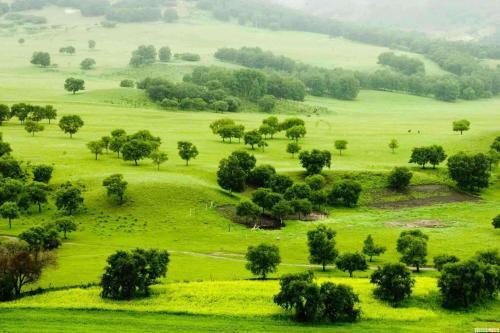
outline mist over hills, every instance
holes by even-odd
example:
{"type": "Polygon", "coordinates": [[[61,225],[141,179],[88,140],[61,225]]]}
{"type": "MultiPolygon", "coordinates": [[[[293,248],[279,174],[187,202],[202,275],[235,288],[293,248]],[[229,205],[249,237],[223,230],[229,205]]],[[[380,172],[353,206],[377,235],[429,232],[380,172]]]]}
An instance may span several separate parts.
{"type": "Polygon", "coordinates": [[[389,0],[271,0],[276,3],[318,15],[370,25],[399,29],[420,31],[455,40],[475,40],[486,39],[491,42],[500,43],[500,0],[480,0],[476,1],[464,0],[429,0],[411,1],[389,0]]]}

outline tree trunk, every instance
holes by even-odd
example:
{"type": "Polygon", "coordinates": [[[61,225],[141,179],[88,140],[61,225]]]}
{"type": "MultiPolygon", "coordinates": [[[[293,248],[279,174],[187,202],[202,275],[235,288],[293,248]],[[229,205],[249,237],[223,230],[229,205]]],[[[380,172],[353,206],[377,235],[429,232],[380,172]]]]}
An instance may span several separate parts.
{"type": "Polygon", "coordinates": [[[98,158],[98,154],[96,152],[95,156],[95,160],[99,159],[98,158]]]}
{"type": "Polygon", "coordinates": [[[353,276],[353,272],[351,271],[349,271],[349,274],[352,279],[353,276]]]}
{"type": "Polygon", "coordinates": [[[190,160],[186,160],[186,164],[184,165],[188,166],[188,161],[190,160]]]}
{"type": "Polygon", "coordinates": [[[138,166],[138,164],[137,160],[134,160],[135,164],[135,166],[138,166]]]}
{"type": "Polygon", "coordinates": [[[64,239],[67,239],[67,230],[64,230],[64,239]]]}
{"type": "Polygon", "coordinates": [[[41,203],[38,203],[38,207],[39,209],[38,210],[40,214],[41,212],[41,203]]]}
{"type": "Polygon", "coordinates": [[[419,264],[416,264],[416,272],[419,273],[420,272],[420,268],[419,264]]]}
{"type": "Polygon", "coordinates": [[[326,270],[326,264],[324,261],[322,264],[322,269],[324,273],[326,270]]]}
{"type": "Polygon", "coordinates": [[[370,262],[372,262],[372,257],[374,256],[370,256],[369,261],[370,262]]]}
{"type": "Polygon", "coordinates": [[[9,223],[9,229],[13,228],[12,227],[12,219],[10,218],[8,219],[9,223]]]}

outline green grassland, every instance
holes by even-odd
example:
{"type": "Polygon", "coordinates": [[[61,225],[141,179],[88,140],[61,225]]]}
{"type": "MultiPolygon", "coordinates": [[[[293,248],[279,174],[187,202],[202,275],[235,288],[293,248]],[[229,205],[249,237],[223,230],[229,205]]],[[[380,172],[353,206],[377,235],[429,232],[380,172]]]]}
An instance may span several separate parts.
{"type": "MultiPolygon", "coordinates": [[[[317,267],[307,267],[306,232],[319,223],[326,223],[337,231],[337,242],[340,252],[360,250],[368,233],[389,250],[372,265],[398,261],[395,242],[403,227],[395,227],[388,222],[438,221],[442,227],[423,229],[429,236],[429,264],[435,254],[452,253],[464,258],[498,243],[499,232],[490,225],[500,206],[500,186],[497,173],[493,174],[491,187],[482,193],[481,200],[399,209],[377,209],[369,204],[384,185],[384,174],[395,166],[407,166],[411,149],[417,145],[442,144],[449,156],[459,151],[486,152],[494,137],[500,134],[500,98],[468,102],[444,103],[431,99],[393,93],[362,91],[356,101],[350,102],[307,96],[304,106],[325,108],[318,114],[304,116],[308,133],[301,143],[304,149],[319,148],[333,150],[333,140],[347,139],[349,148],[341,157],[334,153],[332,169],[324,172],[331,183],[344,176],[354,177],[362,183],[365,190],[359,207],[352,209],[331,208],[327,218],[318,222],[288,221],[285,229],[269,231],[248,229],[223,217],[216,206],[237,203],[243,196],[231,196],[219,189],[214,178],[219,160],[237,149],[249,149],[240,144],[224,143],[209,130],[209,123],[223,116],[208,112],[159,110],[140,90],[116,88],[121,79],[160,75],[178,81],[197,64],[178,62],[159,64],[138,70],[127,68],[130,52],[140,44],[170,45],[174,51],[201,53],[203,64],[225,65],[214,60],[212,54],[219,47],[259,46],[304,62],[329,67],[338,66],[363,70],[375,70],[377,56],[386,49],[313,34],[290,32],[274,32],[212,21],[202,13],[182,7],[180,23],[120,24],[112,30],[98,26],[99,20],[66,14],[59,7],[33,12],[47,16],[50,24],[62,26],[32,35],[2,33],[0,42],[6,52],[0,52],[0,103],[26,102],[55,105],[61,115],[80,114],[86,126],[72,139],[64,135],[56,124],[45,124],[45,130],[32,138],[15,119],[4,123],[0,130],[13,149],[15,157],[32,164],[47,163],[55,166],[53,185],[70,180],[84,185],[85,209],[75,217],[80,227],[57,251],[58,267],[47,270],[36,287],[64,287],[98,282],[107,257],[119,248],[154,247],[167,249],[172,253],[166,285],[157,286],[151,299],[122,303],[101,301],[95,288],[56,291],[3,304],[0,309],[0,332],[22,332],[95,331],[228,331],[331,331],[331,326],[305,326],[293,324],[271,300],[277,289],[277,282],[244,281],[252,276],[244,267],[244,253],[249,245],[266,242],[279,245],[283,262],[277,274],[313,269],[318,276],[352,284],[361,295],[364,320],[357,324],[335,326],[340,331],[364,330],[381,331],[469,331],[473,327],[492,326],[499,309],[499,301],[464,313],[450,312],[440,309],[436,286],[436,272],[427,271],[420,274],[413,299],[401,309],[393,309],[373,299],[367,277],[369,272],[358,272],[355,279],[346,279],[347,274],[333,269],[323,274],[317,267]],[[149,160],[136,167],[110,153],[95,159],[84,144],[108,134],[114,128],[125,128],[129,133],[146,128],[162,138],[162,149],[169,154],[169,161],[157,172],[149,160]],[[129,184],[126,203],[120,207],[109,201],[102,186],[103,177],[121,172],[129,184]],[[193,141],[201,154],[188,168],[177,155],[176,143],[181,140],[193,141]],[[29,60],[34,50],[50,50],[57,68],[42,69],[30,66],[29,60]],[[85,78],[87,90],[74,96],[62,90],[64,79],[69,76],[85,78]],[[451,131],[451,122],[463,118],[471,120],[471,130],[462,136],[451,131]],[[86,57],[96,58],[96,70],[82,72],[77,65],[86,57]],[[76,56],[58,55],[57,48],[73,44],[77,49],[76,56]],[[402,146],[393,155],[387,145],[395,137],[402,146]],[[97,40],[97,50],[86,50],[87,39],[97,40]],[[21,46],[17,42],[18,37],[26,37],[27,43],[21,46]]],[[[265,152],[253,151],[259,163],[268,163],[299,180],[305,177],[298,161],[284,151],[288,142],[281,133],[269,145],[265,152]]],[[[52,220],[58,213],[51,202],[40,215],[34,211],[15,222],[11,231],[4,220],[0,225],[0,235],[16,235],[31,226],[52,220]]],[[[415,184],[449,183],[444,166],[434,170],[421,170],[413,167],[415,184]]],[[[228,115],[249,129],[256,128],[267,115],[251,111],[228,115]]],[[[281,102],[277,114],[281,119],[303,107],[281,102]]],[[[428,73],[441,73],[436,64],[426,61],[428,73]]]]}

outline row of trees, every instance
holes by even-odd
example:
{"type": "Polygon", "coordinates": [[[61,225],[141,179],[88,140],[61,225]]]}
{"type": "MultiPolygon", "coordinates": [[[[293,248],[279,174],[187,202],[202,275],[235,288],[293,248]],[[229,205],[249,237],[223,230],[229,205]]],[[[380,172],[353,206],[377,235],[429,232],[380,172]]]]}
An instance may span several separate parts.
{"type": "Polygon", "coordinates": [[[414,58],[409,57],[405,55],[397,55],[393,52],[386,52],[378,55],[378,63],[382,65],[387,66],[394,70],[402,73],[406,75],[421,74],[425,74],[425,65],[421,60],[414,58]]]}

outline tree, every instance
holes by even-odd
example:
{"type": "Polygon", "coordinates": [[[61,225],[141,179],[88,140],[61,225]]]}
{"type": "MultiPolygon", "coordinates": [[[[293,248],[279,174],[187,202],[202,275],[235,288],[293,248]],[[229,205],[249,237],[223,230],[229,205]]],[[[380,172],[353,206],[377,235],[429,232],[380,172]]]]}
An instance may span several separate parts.
{"type": "Polygon", "coordinates": [[[445,160],[447,156],[442,146],[432,145],[433,146],[414,148],[411,157],[409,163],[415,163],[419,165],[424,169],[426,164],[429,163],[435,168],[436,166],[445,160]]]}
{"type": "Polygon", "coordinates": [[[131,299],[137,296],[149,296],[150,292],[149,287],[153,284],[157,283],[157,279],[166,276],[169,259],[169,253],[166,251],[152,250],[136,249],[129,252],[125,251],[119,251],[107,258],[107,265],[104,273],[101,279],[102,291],[100,297],[114,299],[131,299]]]}
{"type": "Polygon", "coordinates": [[[326,265],[334,263],[338,255],[338,252],[335,248],[335,240],[336,232],[330,228],[323,225],[319,225],[313,230],[308,231],[307,236],[308,240],[309,256],[309,262],[313,264],[321,264],[324,272],[326,269],[326,265]]]}
{"type": "Polygon", "coordinates": [[[258,100],[258,105],[261,112],[269,113],[273,112],[274,109],[277,101],[275,97],[271,95],[264,95],[263,97],[258,100]]]}
{"type": "Polygon", "coordinates": [[[368,268],[368,266],[364,255],[357,253],[344,253],[337,258],[336,263],[337,268],[345,272],[345,271],[349,272],[350,277],[353,277],[353,271],[366,271],[368,268]]]}
{"type": "Polygon", "coordinates": [[[308,199],[311,193],[311,188],[306,184],[294,184],[288,188],[285,192],[284,195],[285,199],[289,200],[298,199],[308,199]]]}
{"type": "Polygon", "coordinates": [[[496,151],[496,152],[500,153],[500,136],[497,136],[493,142],[490,147],[491,149],[496,151]]]}
{"type": "Polygon", "coordinates": [[[334,185],[328,194],[328,202],[333,205],[342,205],[346,207],[354,207],[358,202],[362,189],[360,184],[354,181],[346,180],[347,181],[342,181],[335,184],[334,185]]]}
{"type": "Polygon", "coordinates": [[[475,260],[467,260],[467,261],[450,264],[444,266],[438,281],[438,286],[443,299],[443,306],[450,308],[466,308],[472,305],[489,300],[495,299],[499,289],[500,277],[499,267],[482,263],[475,260]]]}
{"type": "Polygon", "coordinates": [[[341,284],[335,284],[331,282],[324,282],[320,288],[320,294],[322,306],[323,317],[333,322],[343,321],[352,322],[357,320],[361,314],[361,310],[357,306],[359,299],[358,295],[354,293],[353,289],[349,286],[341,284]]]}
{"type": "Polygon", "coordinates": [[[394,155],[396,149],[399,148],[399,144],[397,140],[395,139],[391,139],[391,140],[388,145],[388,146],[391,150],[394,155]]]}
{"type": "Polygon", "coordinates": [[[186,166],[188,166],[190,160],[195,158],[197,157],[199,153],[196,146],[194,145],[190,142],[183,141],[179,141],[177,147],[178,145],[178,149],[179,155],[182,159],[186,161],[186,166]]]}
{"type": "Polygon", "coordinates": [[[103,143],[101,140],[96,140],[98,141],[92,141],[88,143],[87,142],[87,147],[91,152],[91,153],[95,154],[95,160],[99,159],[98,158],[98,155],[102,155],[103,153],[104,144],[103,143]]]}
{"type": "Polygon", "coordinates": [[[260,209],[257,205],[250,201],[243,201],[238,204],[236,208],[236,215],[241,218],[243,218],[248,224],[249,222],[253,223],[257,220],[260,214],[260,209]]]}
{"type": "Polygon", "coordinates": [[[81,190],[68,182],[59,189],[56,193],[56,207],[60,210],[65,211],[67,214],[72,215],[76,209],[77,209],[82,205],[84,200],[81,193],[81,190]]]}
{"type": "Polygon", "coordinates": [[[227,158],[222,159],[219,164],[219,168],[217,172],[217,182],[222,188],[231,192],[241,192],[245,189],[245,185],[247,174],[243,168],[241,167],[239,159],[236,156],[232,155],[227,158]]]}
{"type": "Polygon", "coordinates": [[[146,45],[142,45],[132,52],[132,56],[130,60],[130,65],[134,67],[139,67],[139,66],[151,64],[155,62],[157,55],[156,49],[153,45],[145,46],[146,45]]]}
{"type": "Polygon", "coordinates": [[[51,120],[55,120],[57,117],[57,110],[51,105],[46,105],[45,110],[45,120],[46,118],[49,122],[49,126],[51,124],[51,120]]]}
{"type": "Polygon", "coordinates": [[[120,155],[121,150],[122,152],[123,147],[127,142],[128,140],[126,135],[122,135],[118,136],[112,136],[110,143],[110,150],[117,153],[119,159],[120,155]]]}
{"type": "Polygon", "coordinates": [[[425,169],[425,165],[429,162],[428,149],[425,147],[420,147],[416,148],[413,148],[411,156],[409,163],[414,163],[420,165],[422,169],[425,169]]]}
{"type": "Polygon", "coordinates": [[[487,264],[500,266],[500,258],[499,251],[496,247],[495,249],[488,249],[483,251],[479,251],[475,253],[474,259],[482,263],[487,264]]]}
{"type": "Polygon", "coordinates": [[[429,162],[433,167],[433,169],[447,158],[447,156],[442,146],[434,145],[429,147],[428,148],[428,152],[429,162]]]}
{"type": "Polygon", "coordinates": [[[387,264],[382,267],[380,267],[371,275],[370,282],[376,285],[374,292],[375,297],[389,302],[395,304],[399,303],[411,295],[415,281],[411,276],[409,269],[402,264],[398,263],[387,264]]]}
{"type": "Polygon", "coordinates": [[[436,99],[449,102],[453,102],[459,97],[460,93],[460,87],[458,82],[454,79],[447,77],[445,77],[436,82],[433,89],[434,93],[436,99]]]}
{"type": "Polygon", "coordinates": [[[73,93],[73,96],[77,92],[81,90],[85,90],[85,84],[84,80],[70,77],[71,78],[67,78],[64,85],[65,90],[66,90],[73,93]]]}
{"type": "MultiPolygon", "coordinates": [[[[96,61],[94,59],[90,58],[85,58],[80,64],[80,68],[83,70],[89,70],[93,69],[96,65],[96,61]]],[[[71,91],[72,90],[66,89],[69,91],[71,91]]],[[[84,89],[80,89],[78,90],[82,90],[84,89]]]]}
{"type": "Polygon", "coordinates": [[[468,120],[464,119],[456,121],[453,122],[453,131],[458,132],[462,135],[464,131],[468,131],[470,128],[470,123],[468,120]]]}
{"type": "Polygon", "coordinates": [[[244,141],[245,145],[250,145],[252,150],[254,150],[254,146],[258,144],[258,143],[262,141],[262,135],[256,130],[251,130],[253,131],[249,131],[244,134],[244,141]]]}
{"type": "MultiPolygon", "coordinates": [[[[134,88],[135,86],[135,82],[133,80],[127,79],[123,79],[125,80],[120,81],[120,87],[129,88],[134,88]]],[[[178,105],[177,101],[174,101],[177,103],[176,106],[178,105]]]]}
{"type": "Polygon", "coordinates": [[[289,176],[276,174],[272,175],[269,181],[268,186],[275,192],[283,194],[285,193],[287,189],[293,185],[293,181],[289,176]]]}
{"type": "Polygon", "coordinates": [[[160,48],[158,53],[159,59],[162,62],[169,62],[171,59],[172,54],[170,48],[166,46],[160,48]]]}
{"type": "Polygon", "coordinates": [[[59,127],[66,133],[70,134],[70,138],[72,138],[74,133],[75,135],[84,124],[83,120],[77,115],[66,115],[61,118],[59,122],[59,127]]]}
{"type": "Polygon", "coordinates": [[[103,185],[107,190],[107,195],[110,197],[114,197],[118,198],[119,203],[122,204],[124,200],[125,192],[127,188],[128,184],[123,178],[123,175],[119,174],[115,174],[108,177],[103,180],[103,185]]]}
{"type": "Polygon", "coordinates": [[[1,126],[3,122],[9,120],[11,117],[11,113],[10,109],[7,105],[3,104],[0,104],[0,126],[1,126]]]}
{"type": "Polygon", "coordinates": [[[58,219],[55,223],[56,228],[59,232],[63,232],[64,236],[64,239],[67,239],[67,234],[69,233],[77,230],[77,226],[75,222],[70,218],[65,217],[58,219]]]}
{"type": "Polygon", "coordinates": [[[167,161],[168,161],[168,156],[166,153],[159,151],[153,151],[150,155],[149,157],[157,167],[158,172],[160,169],[161,164],[162,164],[167,161]]]}
{"type": "Polygon", "coordinates": [[[301,148],[301,146],[296,142],[292,142],[287,145],[287,153],[289,153],[293,156],[291,157],[294,158],[294,155],[299,152],[300,152],[301,148]]]}
{"type": "Polygon", "coordinates": [[[71,46],[66,46],[68,47],[61,47],[59,50],[60,53],[66,53],[72,55],[76,52],[76,51],[75,47],[71,46]]]}
{"type": "Polygon", "coordinates": [[[362,252],[369,257],[369,261],[372,262],[372,258],[375,256],[378,256],[386,252],[386,247],[377,245],[376,246],[371,235],[368,235],[365,241],[364,240],[364,244],[362,252]]]}
{"type": "Polygon", "coordinates": [[[36,134],[34,133],[40,132],[44,130],[44,126],[34,121],[29,120],[25,122],[25,130],[33,136],[36,134]]]}
{"type": "Polygon", "coordinates": [[[89,39],[88,44],[89,49],[94,49],[96,45],[96,42],[94,40],[90,40],[89,39]]]}
{"type": "Polygon", "coordinates": [[[414,265],[416,268],[416,272],[420,272],[420,266],[424,265],[427,261],[426,257],[427,255],[427,244],[428,236],[424,234],[419,230],[413,230],[409,231],[403,231],[397,241],[397,251],[402,255],[400,261],[408,265],[414,265]]]}
{"type": "Polygon", "coordinates": [[[7,156],[12,152],[12,149],[9,143],[0,141],[0,157],[7,156]]]}
{"type": "Polygon", "coordinates": [[[31,202],[37,205],[38,205],[38,210],[40,214],[41,211],[41,205],[47,203],[47,193],[48,189],[46,183],[36,182],[34,182],[26,186],[26,192],[30,201],[31,202]]]}
{"type": "Polygon", "coordinates": [[[163,20],[167,23],[172,23],[178,20],[179,17],[178,16],[177,10],[176,10],[172,8],[167,8],[163,14],[163,20]]]}
{"type": "Polygon", "coordinates": [[[31,63],[35,65],[39,65],[42,67],[46,67],[50,66],[51,62],[51,59],[49,53],[45,52],[34,52],[32,56],[31,63]]]}
{"type": "Polygon", "coordinates": [[[58,232],[52,224],[46,224],[48,225],[31,227],[19,235],[18,238],[24,241],[28,244],[28,248],[34,253],[36,258],[44,251],[49,250],[53,250],[57,248],[61,245],[61,241],[58,232]]]}
{"type": "Polygon", "coordinates": [[[8,300],[14,297],[19,297],[24,286],[38,281],[42,274],[43,270],[47,267],[55,264],[55,259],[53,255],[45,252],[36,256],[26,245],[24,242],[16,241],[11,241],[4,244],[0,244],[0,282],[0,294],[4,294],[1,300],[8,300]],[[9,290],[1,290],[6,288],[9,290]]]}
{"type": "Polygon", "coordinates": [[[291,201],[291,204],[295,213],[298,214],[299,220],[303,219],[301,218],[307,216],[312,213],[312,208],[313,210],[312,203],[308,200],[310,199],[295,199],[291,201]]]}
{"type": "Polygon", "coordinates": [[[262,124],[268,126],[269,130],[268,133],[271,137],[272,140],[274,136],[274,135],[280,131],[280,126],[278,118],[274,116],[272,116],[265,118],[262,122],[262,124]]]}
{"type": "Polygon", "coordinates": [[[55,169],[51,166],[49,165],[45,165],[41,164],[43,165],[38,165],[34,166],[32,171],[33,173],[33,179],[35,182],[48,183],[52,177],[53,169],[55,169]]]}
{"type": "Polygon", "coordinates": [[[441,272],[446,264],[455,263],[459,261],[459,258],[453,255],[443,254],[439,255],[438,255],[433,258],[434,265],[437,270],[441,272]]]}
{"type": "Polygon", "coordinates": [[[265,151],[265,147],[268,147],[269,146],[267,142],[265,140],[261,140],[257,145],[260,149],[261,147],[263,152],[265,151]]]}
{"type": "Polygon", "coordinates": [[[266,197],[268,204],[266,205],[270,206],[270,204],[268,203],[276,202],[271,208],[271,212],[272,216],[278,220],[283,227],[283,220],[287,218],[286,217],[294,212],[294,210],[292,206],[288,201],[281,199],[281,195],[273,193],[272,193],[266,197]]]}
{"type": "Polygon", "coordinates": [[[134,139],[136,140],[131,140],[124,143],[122,147],[121,146],[122,157],[124,161],[134,161],[135,165],[138,166],[138,161],[139,161],[150,156],[153,151],[153,147],[149,141],[138,139],[134,139]]]}
{"type": "Polygon", "coordinates": [[[492,224],[496,230],[497,229],[500,228],[500,214],[498,215],[492,220],[492,224]]]}
{"type": "Polygon", "coordinates": [[[247,251],[246,256],[247,261],[246,268],[252,272],[252,274],[259,276],[264,280],[268,274],[276,272],[277,268],[281,261],[279,250],[277,246],[263,243],[257,246],[250,246],[247,251]]]}
{"type": "Polygon", "coordinates": [[[294,126],[286,130],[286,136],[287,138],[295,140],[297,143],[299,139],[300,138],[304,138],[307,132],[305,126],[301,125],[297,125],[299,126],[294,126]]]}
{"type": "Polygon", "coordinates": [[[305,183],[309,186],[311,190],[316,191],[317,191],[321,190],[324,186],[326,181],[324,176],[318,174],[316,175],[311,175],[305,178],[305,183]]]}
{"type": "Polygon", "coordinates": [[[388,187],[392,189],[399,190],[403,190],[407,189],[410,183],[410,181],[413,176],[413,174],[408,168],[404,167],[395,167],[390,173],[388,177],[388,187]]]}
{"type": "Polygon", "coordinates": [[[471,155],[461,152],[450,157],[447,164],[449,176],[454,180],[461,189],[473,192],[479,192],[480,190],[489,186],[489,180],[490,176],[489,169],[489,161],[487,155],[480,153],[475,155],[471,155]]]}
{"type": "Polygon", "coordinates": [[[19,208],[16,203],[11,201],[8,201],[3,203],[0,207],[0,215],[4,218],[8,220],[9,228],[10,230],[12,227],[12,220],[18,218],[20,214],[19,209],[19,208]]]}
{"type": "Polygon", "coordinates": [[[18,41],[19,44],[22,45],[25,43],[25,39],[23,38],[19,38],[18,41]]]}
{"type": "Polygon", "coordinates": [[[246,180],[248,184],[257,187],[262,187],[267,186],[272,176],[276,174],[276,170],[273,166],[265,164],[266,165],[260,165],[254,168],[249,172],[246,180]]]}
{"type": "Polygon", "coordinates": [[[222,118],[212,122],[210,125],[210,129],[211,129],[213,134],[219,134],[219,132],[222,128],[234,125],[236,125],[236,124],[233,119],[227,118],[222,118]]]}
{"type": "Polygon", "coordinates": [[[215,101],[209,106],[216,112],[218,112],[223,113],[228,111],[229,107],[228,103],[225,101],[215,101]]]}
{"type": "Polygon", "coordinates": [[[335,148],[339,151],[339,155],[342,155],[342,150],[348,149],[347,148],[347,144],[349,143],[345,140],[336,140],[334,144],[335,144],[335,148]]]}
{"type": "Polygon", "coordinates": [[[322,169],[325,167],[331,167],[331,153],[325,150],[321,151],[316,149],[311,150],[313,151],[304,151],[300,152],[299,157],[300,163],[306,170],[309,175],[313,174],[317,174],[321,173],[322,169]]]}

